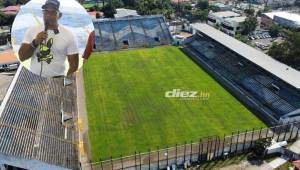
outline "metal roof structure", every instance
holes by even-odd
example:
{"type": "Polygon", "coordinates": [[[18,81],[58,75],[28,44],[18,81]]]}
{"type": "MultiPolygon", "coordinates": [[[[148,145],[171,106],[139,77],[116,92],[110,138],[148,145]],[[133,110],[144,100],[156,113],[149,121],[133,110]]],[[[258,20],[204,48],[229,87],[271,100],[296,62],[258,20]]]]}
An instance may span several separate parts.
{"type": "MultiPolygon", "coordinates": [[[[43,78],[34,74],[20,66],[12,82],[0,107],[0,155],[6,155],[5,157],[24,160],[21,162],[28,162],[32,161],[39,162],[64,169],[78,169],[78,157],[76,133],[76,127],[74,123],[77,111],[76,104],[76,87],[75,83],[69,86],[63,86],[64,78],[43,78]],[[63,123],[63,118],[62,113],[72,115],[73,119],[63,123]]],[[[24,163],[19,163],[22,169],[33,169],[24,163]]]]}
{"type": "Polygon", "coordinates": [[[198,23],[194,23],[196,24],[192,24],[192,27],[200,32],[200,33],[205,35],[213,39],[243,57],[250,61],[269,72],[279,78],[285,82],[298,89],[300,89],[300,72],[291,67],[284,64],[263,53],[263,52],[257,50],[224,33],[206,24],[198,23]]]}
{"type": "Polygon", "coordinates": [[[274,16],[276,16],[292,21],[296,22],[296,23],[300,24],[300,16],[299,14],[291,13],[283,11],[276,11],[278,12],[274,12],[264,13],[264,15],[265,15],[272,19],[274,19],[274,16]]]}

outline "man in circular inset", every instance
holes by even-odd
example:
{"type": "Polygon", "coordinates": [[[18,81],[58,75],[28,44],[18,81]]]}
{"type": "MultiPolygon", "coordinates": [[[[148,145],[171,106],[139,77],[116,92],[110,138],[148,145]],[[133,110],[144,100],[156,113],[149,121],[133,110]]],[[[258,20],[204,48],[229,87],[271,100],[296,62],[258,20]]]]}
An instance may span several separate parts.
{"type": "Polygon", "coordinates": [[[44,25],[41,25],[29,28],[26,32],[21,46],[18,53],[20,61],[24,61],[31,58],[30,71],[41,76],[46,77],[59,77],[65,75],[65,62],[68,58],[69,67],[67,75],[71,75],[73,73],[78,69],[79,57],[79,52],[77,42],[75,37],[71,32],[61,25],[57,24],[60,17],[61,19],[62,14],[59,10],[60,2],[57,0],[47,0],[42,7],[43,11],[43,15],[44,25]]]}

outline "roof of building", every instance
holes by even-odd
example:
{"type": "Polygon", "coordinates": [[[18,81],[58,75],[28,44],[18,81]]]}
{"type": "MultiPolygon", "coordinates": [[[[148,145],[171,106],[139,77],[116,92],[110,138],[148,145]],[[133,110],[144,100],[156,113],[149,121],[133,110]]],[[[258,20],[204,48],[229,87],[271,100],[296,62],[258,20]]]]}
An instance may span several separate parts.
{"type": "Polygon", "coordinates": [[[127,9],[123,8],[120,8],[116,9],[116,11],[117,12],[114,16],[116,17],[114,18],[119,18],[131,16],[139,16],[136,10],[127,9]]]}
{"type": "Polygon", "coordinates": [[[232,11],[222,11],[218,12],[213,12],[208,15],[212,15],[219,18],[223,18],[236,17],[237,17],[241,15],[232,11]]]}
{"type": "Polygon", "coordinates": [[[172,3],[191,3],[193,1],[189,0],[172,0],[172,3]]]}
{"type": "Polygon", "coordinates": [[[90,11],[92,12],[88,12],[89,16],[93,19],[96,19],[97,15],[97,13],[102,17],[103,16],[103,12],[95,11],[90,11]]]}
{"type": "Polygon", "coordinates": [[[0,107],[0,154],[2,154],[21,159],[31,160],[35,160],[65,168],[72,169],[78,169],[78,156],[75,127],[72,120],[66,124],[62,124],[62,119],[61,110],[74,116],[73,120],[77,120],[76,113],[76,83],[66,87],[63,86],[63,78],[57,78],[53,79],[40,77],[20,66],[6,94],[0,107]]]}
{"type": "Polygon", "coordinates": [[[214,3],[213,3],[210,5],[216,6],[220,8],[230,7],[228,6],[230,5],[226,5],[222,3],[218,2],[214,3]]]}
{"type": "Polygon", "coordinates": [[[13,50],[11,49],[7,50],[6,50],[2,52],[0,52],[0,64],[4,64],[18,62],[18,61],[16,57],[14,54],[13,50]]]}
{"type": "Polygon", "coordinates": [[[247,17],[243,16],[238,16],[240,17],[236,17],[228,18],[224,19],[224,21],[231,22],[235,22],[239,23],[244,22],[247,17]]]}
{"type": "Polygon", "coordinates": [[[276,11],[278,12],[274,12],[264,13],[264,15],[265,15],[272,19],[274,19],[274,16],[276,16],[289,20],[300,23],[300,16],[299,14],[291,13],[284,11],[276,11]]]}
{"type": "Polygon", "coordinates": [[[1,11],[8,15],[13,14],[17,14],[18,13],[20,9],[20,5],[17,5],[13,6],[8,6],[4,8],[0,9],[0,11],[1,11]]]}
{"type": "Polygon", "coordinates": [[[200,31],[203,34],[211,38],[230,49],[245,58],[259,66],[292,86],[298,89],[300,89],[300,72],[291,67],[284,64],[276,60],[260,51],[257,50],[224,33],[206,24],[196,23],[192,24],[193,28],[200,31]]]}

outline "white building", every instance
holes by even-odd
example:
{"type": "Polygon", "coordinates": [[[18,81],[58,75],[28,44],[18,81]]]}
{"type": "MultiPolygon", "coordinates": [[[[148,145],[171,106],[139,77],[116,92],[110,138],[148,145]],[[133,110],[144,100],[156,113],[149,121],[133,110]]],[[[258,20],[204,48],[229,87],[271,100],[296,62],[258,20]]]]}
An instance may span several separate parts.
{"type": "MultiPolygon", "coordinates": [[[[293,5],[294,5],[295,1],[296,0],[268,0],[267,2],[267,6],[278,7],[293,5]]],[[[265,0],[252,0],[252,1],[257,3],[264,4],[265,2],[265,0]]]]}
{"type": "Polygon", "coordinates": [[[211,25],[212,26],[221,25],[221,23],[225,20],[223,19],[229,18],[236,17],[240,16],[240,14],[230,11],[223,11],[219,12],[213,12],[209,13],[208,18],[207,24],[211,25]]]}
{"type": "Polygon", "coordinates": [[[139,16],[136,10],[127,9],[123,8],[120,8],[116,9],[116,14],[114,14],[114,17],[117,18],[128,17],[135,16],[139,16]]]}
{"type": "Polygon", "coordinates": [[[300,16],[299,14],[291,13],[283,11],[278,11],[280,12],[276,12],[264,13],[262,16],[262,25],[263,23],[266,27],[270,25],[270,21],[272,21],[278,24],[284,26],[282,27],[293,28],[300,28],[300,16]]]}
{"type": "Polygon", "coordinates": [[[226,33],[232,36],[237,35],[235,34],[241,31],[241,23],[243,23],[247,17],[243,16],[239,16],[241,17],[227,18],[221,23],[221,30],[226,33]]]}

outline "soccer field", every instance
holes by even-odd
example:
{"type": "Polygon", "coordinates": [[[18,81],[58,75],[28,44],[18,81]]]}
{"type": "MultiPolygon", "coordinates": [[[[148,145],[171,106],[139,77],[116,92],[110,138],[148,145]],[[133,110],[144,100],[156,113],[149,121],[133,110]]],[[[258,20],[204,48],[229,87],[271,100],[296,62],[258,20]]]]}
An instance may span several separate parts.
{"type": "Polygon", "coordinates": [[[261,121],[187,56],[176,47],[169,46],[157,48],[115,52],[109,53],[94,53],[89,60],[84,66],[84,79],[89,127],[89,137],[93,161],[100,160],[98,158],[107,159],[111,156],[115,157],[131,155],[136,151],[144,152],[151,148],[153,151],[158,145],[161,149],[167,146],[175,146],[175,144],[182,144],[186,141],[197,141],[202,137],[217,135],[222,136],[236,131],[262,127],[265,127],[264,123],[261,121]],[[181,89],[175,91],[198,91],[198,97],[170,97],[171,96],[178,96],[179,93],[172,94],[173,89],[181,89]],[[166,91],[169,97],[166,97],[166,91]]]}

